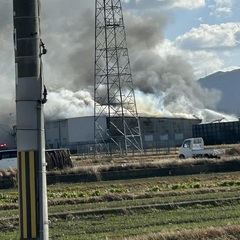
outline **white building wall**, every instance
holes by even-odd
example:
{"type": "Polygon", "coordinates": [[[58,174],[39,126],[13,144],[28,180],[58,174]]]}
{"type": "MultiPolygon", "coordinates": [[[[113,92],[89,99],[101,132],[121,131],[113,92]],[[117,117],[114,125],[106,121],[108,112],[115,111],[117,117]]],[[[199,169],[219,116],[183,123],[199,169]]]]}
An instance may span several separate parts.
{"type": "Polygon", "coordinates": [[[69,139],[69,143],[80,142],[94,141],[94,118],[92,117],[82,117],[80,118],[74,118],[68,119],[68,127],[69,139]]]}
{"type": "Polygon", "coordinates": [[[47,122],[45,125],[45,133],[46,147],[49,148],[57,148],[59,144],[59,121],[53,121],[51,122],[47,122]]]}
{"type": "MultiPolygon", "coordinates": [[[[94,142],[94,119],[93,115],[88,117],[82,117],[59,120],[58,120],[46,122],[45,126],[45,130],[46,142],[48,148],[56,148],[73,144],[78,143],[94,142]]],[[[100,120],[101,125],[104,130],[106,130],[106,117],[101,117],[100,120]]]]}
{"type": "MultiPolygon", "coordinates": [[[[69,143],[82,142],[93,142],[94,140],[94,117],[92,116],[88,116],[90,117],[84,117],[74,118],[68,119],[68,131],[69,143]]],[[[101,120],[102,125],[103,129],[106,129],[106,117],[102,117],[101,120]]]]}
{"type": "MultiPolygon", "coordinates": [[[[187,138],[192,136],[192,125],[197,123],[200,120],[192,119],[184,119],[145,117],[141,117],[140,121],[142,136],[144,147],[159,147],[167,145],[172,146],[180,145],[183,139],[187,138]]],[[[68,146],[74,148],[82,148],[94,142],[94,116],[87,117],[82,117],[59,120],[47,122],[45,126],[46,130],[46,139],[47,147],[55,148],[68,146]]],[[[107,125],[106,117],[102,117],[98,120],[101,120],[101,126],[106,133],[107,125]]]]}
{"type": "Polygon", "coordinates": [[[59,126],[60,130],[59,133],[60,145],[63,146],[67,145],[69,141],[68,125],[68,121],[66,118],[65,120],[61,120],[59,126]]]}

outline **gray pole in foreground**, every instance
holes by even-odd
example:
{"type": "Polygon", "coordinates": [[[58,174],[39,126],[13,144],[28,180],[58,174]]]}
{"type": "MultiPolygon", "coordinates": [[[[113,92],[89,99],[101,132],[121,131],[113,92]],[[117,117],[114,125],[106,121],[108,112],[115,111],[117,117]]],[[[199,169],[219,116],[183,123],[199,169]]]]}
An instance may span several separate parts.
{"type": "Polygon", "coordinates": [[[36,239],[47,240],[49,236],[48,229],[47,189],[46,184],[45,140],[44,135],[43,105],[46,101],[46,91],[43,86],[42,75],[41,56],[47,52],[40,38],[40,23],[39,18],[40,0],[13,0],[14,34],[15,65],[16,71],[16,101],[17,133],[18,169],[19,197],[19,223],[20,239],[36,239]]]}

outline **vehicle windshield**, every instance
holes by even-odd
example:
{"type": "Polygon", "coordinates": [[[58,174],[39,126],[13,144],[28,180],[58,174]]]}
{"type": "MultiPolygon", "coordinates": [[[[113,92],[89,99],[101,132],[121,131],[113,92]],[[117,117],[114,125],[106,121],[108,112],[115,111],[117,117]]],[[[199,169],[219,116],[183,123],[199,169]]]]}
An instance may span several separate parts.
{"type": "Polygon", "coordinates": [[[15,150],[8,150],[10,151],[7,150],[5,151],[0,151],[0,160],[10,158],[17,158],[17,151],[15,150]]]}
{"type": "Polygon", "coordinates": [[[190,140],[186,140],[183,144],[183,147],[186,148],[190,148],[190,143],[191,141],[190,140]]]}

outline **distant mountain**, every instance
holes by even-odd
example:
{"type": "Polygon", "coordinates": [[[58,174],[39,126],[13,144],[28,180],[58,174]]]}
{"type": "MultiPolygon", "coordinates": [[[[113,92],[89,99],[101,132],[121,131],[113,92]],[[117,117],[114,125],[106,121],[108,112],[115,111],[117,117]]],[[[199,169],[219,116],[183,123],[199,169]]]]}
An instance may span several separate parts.
{"type": "Polygon", "coordinates": [[[234,114],[238,116],[240,116],[240,69],[239,69],[227,72],[217,72],[204,78],[199,79],[199,83],[203,88],[220,90],[222,93],[222,97],[219,103],[217,104],[216,109],[218,111],[224,112],[230,114],[234,114]]]}

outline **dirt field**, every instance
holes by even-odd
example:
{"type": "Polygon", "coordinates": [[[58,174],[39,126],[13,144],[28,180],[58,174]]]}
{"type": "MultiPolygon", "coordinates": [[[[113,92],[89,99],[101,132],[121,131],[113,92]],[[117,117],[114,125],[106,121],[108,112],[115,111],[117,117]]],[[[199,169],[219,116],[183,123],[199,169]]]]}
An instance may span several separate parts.
{"type": "MultiPolygon", "coordinates": [[[[88,239],[129,239],[141,240],[149,239],[187,240],[210,239],[221,240],[240,239],[240,172],[235,172],[200,174],[194,175],[174,176],[108,181],[85,182],[70,184],[56,184],[48,186],[49,219],[51,222],[49,226],[50,239],[67,239],[71,240],[88,239]]],[[[135,166],[145,166],[155,164],[183,164],[174,156],[170,157],[166,156],[149,155],[141,157],[123,158],[92,159],[81,159],[75,160],[79,168],[85,167],[85,171],[96,171],[100,168],[135,166]]],[[[18,197],[17,188],[0,191],[0,225],[1,239],[18,239],[18,197]]],[[[235,150],[232,155],[226,155],[223,159],[214,161],[220,161],[238,157],[235,150]]],[[[197,159],[183,160],[190,164],[196,163],[197,159]]]]}

